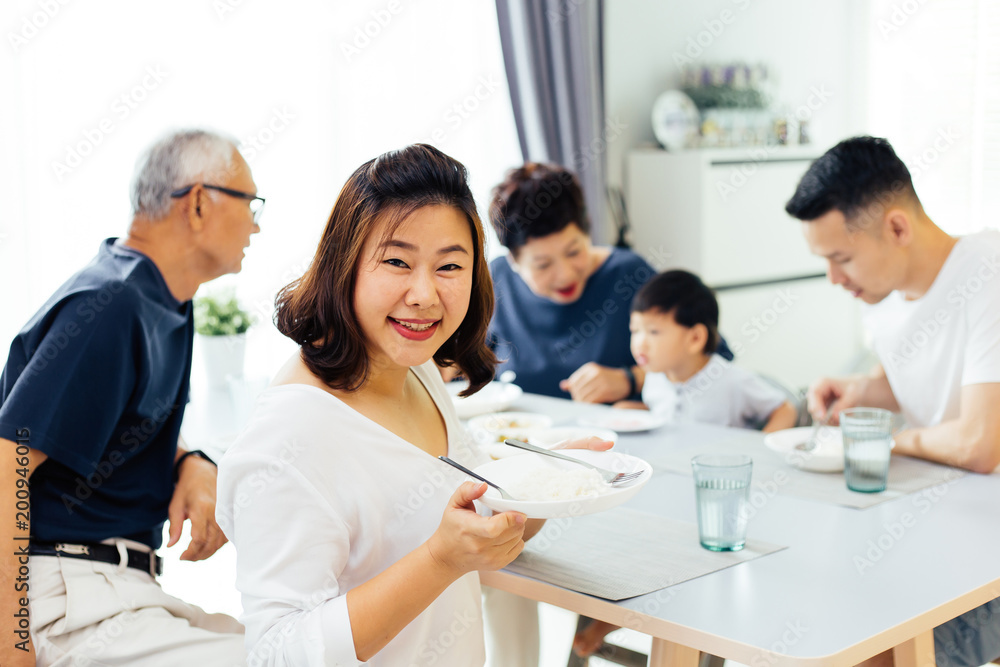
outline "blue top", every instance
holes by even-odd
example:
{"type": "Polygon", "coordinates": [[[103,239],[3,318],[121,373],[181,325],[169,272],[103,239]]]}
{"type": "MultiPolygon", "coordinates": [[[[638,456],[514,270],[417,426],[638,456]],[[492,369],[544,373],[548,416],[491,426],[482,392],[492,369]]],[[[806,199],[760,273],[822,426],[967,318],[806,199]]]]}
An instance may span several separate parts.
{"type": "Polygon", "coordinates": [[[559,304],[535,294],[514,271],[506,257],[498,257],[490,265],[496,297],[496,306],[489,330],[491,342],[501,363],[497,369],[498,373],[509,369],[516,372],[514,383],[529,392],[564,398],[569,396],[557,385],[585,363],[592,362],[611,367],[633,366],[635,362],[630,351],[630,308],[635,292],[656,273],[650,264],[629,250],[614,248],[609,256],[587,281],[580,299],[570,304],[559,304]]]}
{"type": "Polygon", "coordinates": [[[121,536],[158,548],[173,489],[173,465],[182,418],[188,395],[193,335],[192,303],[175,300],[156,266],[147,256],[107,239],[94,260],[56,291],[13,341],[0,381],[0,436],[34,448],[49,456],[31,476],[31,536],[43,541],[90,542],[121,536]]]}

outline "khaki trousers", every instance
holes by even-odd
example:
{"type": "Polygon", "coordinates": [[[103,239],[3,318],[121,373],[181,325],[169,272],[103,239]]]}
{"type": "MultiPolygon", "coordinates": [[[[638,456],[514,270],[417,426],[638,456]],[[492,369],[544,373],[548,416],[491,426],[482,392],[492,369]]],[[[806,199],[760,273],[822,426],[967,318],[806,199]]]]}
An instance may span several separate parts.
{"type": "MultiPolygon", "coordinates": [[[[180,665],[229,667],[246,664],[243,628],[233,617],[222,614],[210,614],[165,593],[150,574],[125,566],[57,556],[32,556],[30,560],[29,591],[32,636],[39,667],[109,667],[113,666],[174,667],[180,665]]],[[[129,542],[129,548],[136,548],[137,544],[129,542]]]]}

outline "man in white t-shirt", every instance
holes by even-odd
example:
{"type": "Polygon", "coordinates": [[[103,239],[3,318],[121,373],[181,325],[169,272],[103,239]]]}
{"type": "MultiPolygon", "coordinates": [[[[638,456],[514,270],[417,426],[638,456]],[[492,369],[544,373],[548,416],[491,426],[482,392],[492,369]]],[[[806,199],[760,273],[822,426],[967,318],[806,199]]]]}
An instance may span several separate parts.
{"type": "MultiPolygon", "coordinates": [[[[988,474],[1000,464],[1000,306],[1000,231],[986,231],[960,238],[949,236],[927,216],[914,190],[908,170],[885,139],[858,137],[843,141],[811,165],[785,209],[800,221],[811,252],[827,260],[829,280],[864,301],[864,321],[881,364],[871,375],[842,378],[824,378],[813,384],[808,393],[808,408],[816,420],[830,415],[833,424],[839,411],[860,404],[904,413],[908,427],[895,435],[896,452],[988,474]]],[[[935,644],[939,664],[980,666],[1000,655],[1000,600],[994,600],[935,629],[935,644]]],[[[876,657],[891,662],[891,653],[876,657]]]]}

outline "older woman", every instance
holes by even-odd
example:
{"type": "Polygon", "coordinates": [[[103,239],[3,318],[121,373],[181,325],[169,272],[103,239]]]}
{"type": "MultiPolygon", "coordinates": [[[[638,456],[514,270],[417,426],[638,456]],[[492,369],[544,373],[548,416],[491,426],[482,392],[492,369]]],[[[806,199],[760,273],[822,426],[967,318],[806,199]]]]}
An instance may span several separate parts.
{"type": "Polygon", "coordinates": [[[589,236],[590,226],[579,182],[573,173],[557,165],[530,163],[510,171],[504,181],[494,188],[489,217],[501,243],[510,251],[508,255],[492,261],[491,268],[498,303],[490,327],[492,342],[502,365],[499,370],[514,370],[519,386],[530,392],[565,397],[567,391],[576,401],[609,402],[626,398],[641,388],[642,371],[636,366],[629,349],[629,305],[634,294],[656,271],[635,253],[625,249],[593,246],[589,236]]]}
{"type": "MultiPolygon", "coordinates": [[[[490,263],[497,300],[490,328],[491,343],[503,365],[498,369],[515,371],[518,385],[527,391],[588,402],[612,402],[634,396],[642,388],[643,374],[630,353],[629,311],[634,293],[657,272],[646,261],[630,250],[591,245],[590,224],[579,182],[572,172],[557,165],[530,163],[510,171],[505,180],[494,188],[489,220],[509,254],[490,263]]],[[[723,342],[719,352],[729,359],[733,357],[723,342]]]]}

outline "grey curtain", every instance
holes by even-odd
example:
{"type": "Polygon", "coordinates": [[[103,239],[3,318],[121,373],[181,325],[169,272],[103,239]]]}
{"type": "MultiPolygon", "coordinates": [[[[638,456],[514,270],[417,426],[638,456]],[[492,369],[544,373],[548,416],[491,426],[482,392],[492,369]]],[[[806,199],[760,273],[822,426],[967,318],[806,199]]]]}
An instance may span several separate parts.
{"type": "Polygon", "coordinates": [[[592,238],[604,243],[609,237],[605,199],[605,170],[608,134],[605,128],[603,92],[603,0],[496,0],[499,27],[505,65],[522,155],[525,161],[554,162],[573,169],[581,180],[589,214],[593,223],[592,238]]]}

